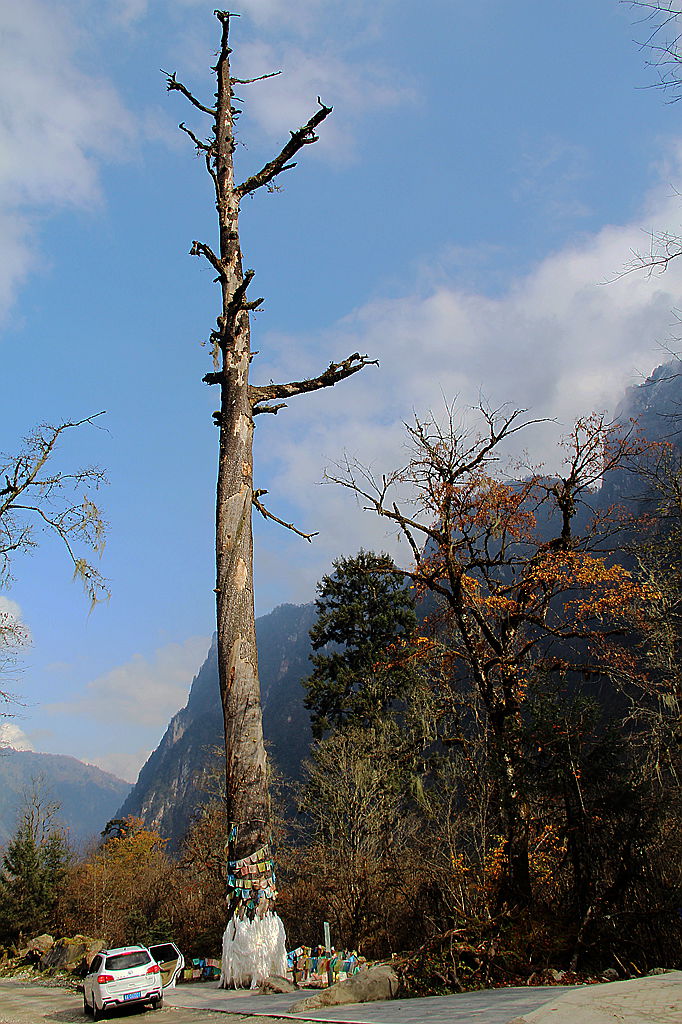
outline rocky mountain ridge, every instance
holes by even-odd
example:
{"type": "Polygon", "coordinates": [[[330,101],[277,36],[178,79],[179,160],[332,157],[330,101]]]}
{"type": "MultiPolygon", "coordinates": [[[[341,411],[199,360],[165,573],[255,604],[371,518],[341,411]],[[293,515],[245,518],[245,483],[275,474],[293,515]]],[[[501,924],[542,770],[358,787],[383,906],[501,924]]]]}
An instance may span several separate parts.
{"type": "MultiPolygon", "coordinates": [[[[208,655],[193,682],[186,706],[173,717],[159,745],[142,768],[137,782],[115,816],[136,815],[170,839],[171,848],[177,849],[195,812],[208,797],[200,781],[215,759],[215,750],[223,744],[223,725],[219,694],[215,636],[208,655]]],[[[284,604],[256,621],[264,734],[269,753],[278,770],[288,779],[296,777],[309,746],[311,737],[308,715],[302,704],[303,694],[300,681],[310,670],[308,659],[310,644],[308,633],[315,616],[313,603],[300,606],[284,604]]]]}

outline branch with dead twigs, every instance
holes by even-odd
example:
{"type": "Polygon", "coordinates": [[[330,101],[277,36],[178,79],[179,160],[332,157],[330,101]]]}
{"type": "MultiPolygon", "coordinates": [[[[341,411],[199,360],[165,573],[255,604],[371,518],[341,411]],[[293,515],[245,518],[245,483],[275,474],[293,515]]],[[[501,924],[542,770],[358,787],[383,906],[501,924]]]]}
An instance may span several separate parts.
{"type": "Polygon", "coordinates": [[[275,515],[262,504],[259,498],[269,492],[265,489],[260,489],[253,492],[252,498],[252,502],[254,506],[261,514],[265,519],[270,519],[301,537],[311,542],[313,537],[317,536],[318,532],[308,534],[300,530],[292,523],[287,523],[275,515]]]}

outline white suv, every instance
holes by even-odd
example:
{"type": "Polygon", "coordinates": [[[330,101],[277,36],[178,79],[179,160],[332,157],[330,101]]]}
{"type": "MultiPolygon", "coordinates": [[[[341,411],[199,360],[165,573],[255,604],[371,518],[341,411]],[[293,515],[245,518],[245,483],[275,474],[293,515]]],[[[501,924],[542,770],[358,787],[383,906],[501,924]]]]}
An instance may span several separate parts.
{"type": "Polygon", "coordinates": [[[105,1010],[125,1005],[151,1002],[153,1010],[163,1005],[163,989],[173,984],[184,963],[182,956],[173,944],[165,943],[160,947],[147,948],[140,946],[130,946],[100,951],[94,958],[88,969],[83,985],[84,1013],[91,1013],[97,1021],[105,1010]],[[163,960],[163,976],[162,968],[154,957],[155,949],[163,960]],[[170,952],[174,952],[176,962],[172,962],[170,952]]]}

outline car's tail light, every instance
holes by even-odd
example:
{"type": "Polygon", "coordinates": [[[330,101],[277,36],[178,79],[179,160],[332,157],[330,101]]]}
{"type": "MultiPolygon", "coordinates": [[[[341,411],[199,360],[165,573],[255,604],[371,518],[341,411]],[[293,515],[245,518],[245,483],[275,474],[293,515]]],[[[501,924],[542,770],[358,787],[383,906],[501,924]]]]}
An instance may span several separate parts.
{"type": "Polygon", "coordinates": [[[149,974],[155,974],[160,973],[160,968],[158,964],[154,964],[147,969],[146,973],[149,974]]]}
{"type": "Polygon", "coordinates": [[[102,974],[97,976],[97,983],[102,984],[108,983],[114,981],[114,976],[107,974],[102,974]]]}

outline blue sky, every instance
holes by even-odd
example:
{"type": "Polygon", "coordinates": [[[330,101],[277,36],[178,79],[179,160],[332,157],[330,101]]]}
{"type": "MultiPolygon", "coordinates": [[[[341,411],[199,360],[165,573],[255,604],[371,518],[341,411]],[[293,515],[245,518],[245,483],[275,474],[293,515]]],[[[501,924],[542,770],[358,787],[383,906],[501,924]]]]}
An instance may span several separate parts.
{"type": "MultiPolygon", "coordinates": [[[[638,43],[649,33],[631,6],[612,0],[425,0],[418,8],[404,0],[334,3],[323,0],[243,0],[232,33],[235,73],[244,78],[282,68],[282,76],[240,89],[244,104],[237,158],[241,177],[257,169],[315,109],[317,94],[335,110],[275,194],[261,193],[243,203],[242,242],[247,265],[257,271],[252,292],[267,299],[254,321],[254,382],[318,373],[331,361],[359,349],[382,363],[334,389],[292,402],[290,409],[257,425],[255,483],[269,490],[273,511],[320,535],[311,546],[269,524],[255,522],[257,611],[284,601],[307,601],[334,556],[374,545],[407,555],[340,490],[320,484],[325,468],[347,452],[384,469],[404,458],[401,422],[457,396],[463,408],[484,393],[494,404],[509,401],[566,425],[578,414],[615,406],[623,390],[667,357],[661,346],[673,345],[682,276],[675,263],[664,276],[619,275],[634,251],[648,248],[650,231],[678,229],[682,180],[681,109],[649,86],[655,78],[638,43]]],[[[100,464],[111,481],[101,497],[110,527],[102,568],[111,581],[112,600],[90,612],[58,547],[50,541],[15,564],[16,583],[0,600],[22,618],[33,636],[19,683],[26,705],[13,723],[38,750],[73,754],[131,778],[180,705],[206,651],[213,626],[213,500],[217,436],[210,417],[216,398],[200,380],[211,364],[205,340],[218,310],[211,272],[188,254],[192,239],[215,239],[210,182],[177,124],[183,119],[201,134],[202,118],[176,93],[166,94],[162,67],[210,101],[218,25],[206,0],[25,0],[0,11],[0,448],[12,452],[34,424],[106,412],[101,429],[83,429],[63,446],[64,465],[100,464]]],[[[526,438],[533,455],[552,465],[551,429],[526,438]]]]}

